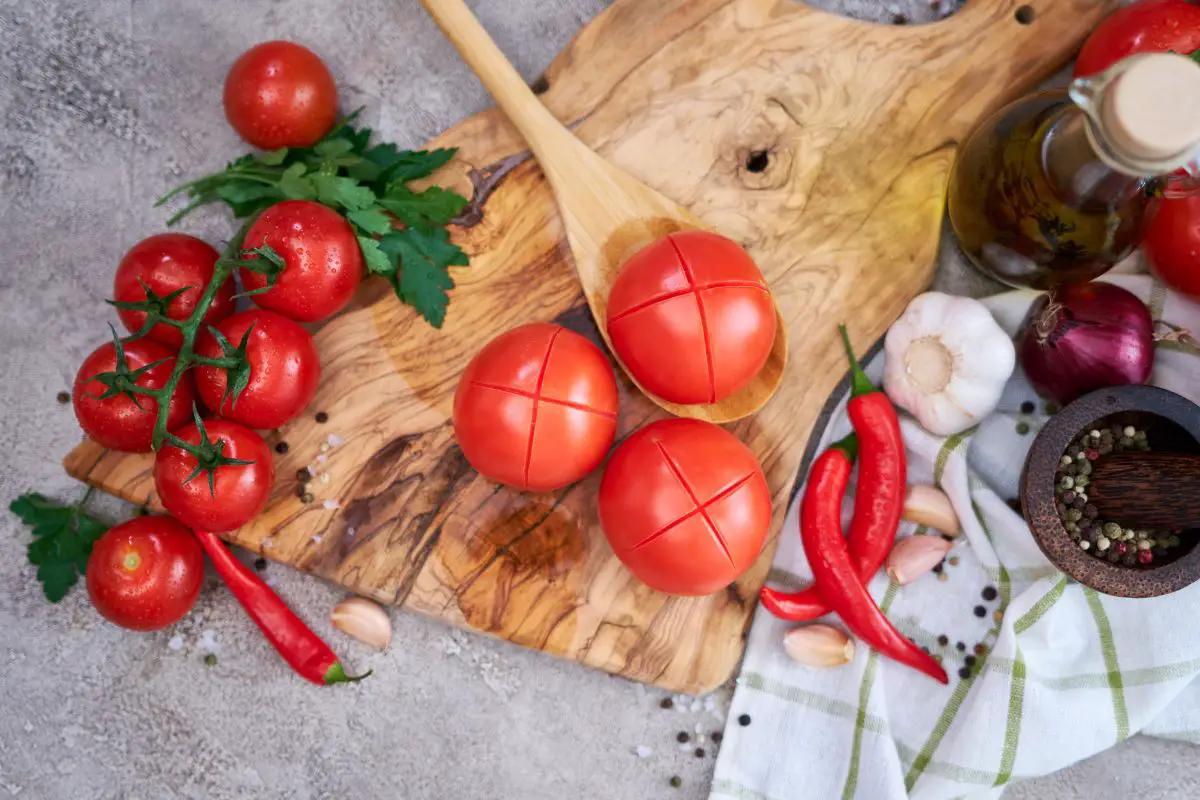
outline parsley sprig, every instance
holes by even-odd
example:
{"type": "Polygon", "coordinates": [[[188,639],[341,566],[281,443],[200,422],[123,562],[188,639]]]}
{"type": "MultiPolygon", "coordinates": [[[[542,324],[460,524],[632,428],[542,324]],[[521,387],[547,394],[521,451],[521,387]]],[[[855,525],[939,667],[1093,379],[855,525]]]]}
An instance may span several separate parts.
{"type": "Polygon", "coordinates": [[[224,170],[180,186],[159,200],[157,206],[182,193],[191,201],[167,222],[173,224],[196,208],[211,203],[225,203],[237,218],[250,217],[281,200],[296,199],[317,201],[342,213],[354,228],[368,270],[387,278],[402,301],[412,306],[436,329],[444,323],[449,290],[454,286],[448,267],[467,265],[467,255],[449,239],[445,226],[465,208],[467,199],[438,185],[417,191],[408,183],[429,176],[454,158],[456,149],[403,150],[390,143],[371,144],[372,130],[353,126],[357,111],[311,148],[285,148],[258,155],[247,155],[228,164],[224,170]]]}
{"type": "Polygon", "coordinates": [[[37,567],[37,577],[48,600],[55,603],[60,601],[84,573],[95,541],[108,529],[107,525],[85,512],[82,507],[90,495],[91,489],[78,504],[65,506],[36,493],[28,493],[20,496],[10,504],[10,510],[32,529],[33,539],[28,546],[28,560],[37,567]]]}

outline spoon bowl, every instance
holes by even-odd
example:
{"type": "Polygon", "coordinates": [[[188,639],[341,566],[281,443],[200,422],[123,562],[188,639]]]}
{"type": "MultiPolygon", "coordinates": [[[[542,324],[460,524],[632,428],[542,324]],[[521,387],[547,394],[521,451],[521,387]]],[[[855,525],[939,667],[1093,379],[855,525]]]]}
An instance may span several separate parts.
{"type": "Polygon", "coordinates": [[[787,328],[776,303],[776,336],[765,364],[751,383],[730,397],[712,404],[676,404],[663,400],[645,389],[616,355],[607,329],[607,301],[615,278],[629,256],[667,234],[685,230],[712,230],[691,212],[600,157],[580,141],[543,106],[461,0],[422,0],[424,6],[529,144],[555,193],[578,276],[597,327],[614,358],[637,387],[659,406],[676,415],[720,424],[734,421],[756,413],[774,394],[781,382],[788,355],[787,328]]]}

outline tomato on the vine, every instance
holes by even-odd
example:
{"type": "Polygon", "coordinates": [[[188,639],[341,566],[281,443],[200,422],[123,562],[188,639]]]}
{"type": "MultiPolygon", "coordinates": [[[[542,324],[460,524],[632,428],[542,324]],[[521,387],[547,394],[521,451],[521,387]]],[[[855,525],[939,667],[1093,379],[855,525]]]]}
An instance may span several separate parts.
{"type": "MultiPolygon", "coordinates": [[[[243,247],[249,249],[267,245],[282,257],[285,266],[269,289],[251,296],[258,306],[278,312],[293,319],[306,322],[323,320],[340,310],[350,302],[363,275],[363,256],[352,227],[343,217],[331,208],[312,201],[288,200],[267,208],[252,225],[244,238],[243,247]]],[[[247,269],[240,269],[242,283],[247,291],[261,290],[269,284],[266,275],[247,269]]]]}
{"type": "Polygon", "coordinates": [[[217,465],[208,471],[194,454],[174,444],[165,444],[157,453],[154,469],[155,485],[164,509],[190,528],[210,532],[232,531],[250,521],[265,508],[273,488],[274,472],[270,448],[258,433],[238,423],[220,419],[204,421],[204,437],[195,423],[176,432],[177,437],[190,445],[204,448],[207,440],[209,454],[215,452],[222,458],[251,463],[217,465]]]}
{"type": "MultiPolygon", "coordinates": [[[[273,311],[253,309],[233,315],[216,327],[231,348],[237,348],[246,336],[244,388],[236,398],[228,397],[229,375],[225,368],[199,366],[195,373],[197,391],[206,406],[223,417],[255,429],[271,429],[279,427],[301,413],[315,395],[320,375],[319,356],[308,332],[298,323],[273,311]]],[[[199,335],[195,349],[198,356],[210,358],[221,358],[227,355],[214,335],[206,330],[199,335]]]]}
{"type": "Polygon", "coordinates": [[[202,549],[190,530],[173,518],[162,516],[142,516],[110,529],[95,542],[87,564],[86,585],[93,605],[101,615],[118,626],[137,631],[157,630],[176,622],[193,607],[203,582],[204,568],[202,549]]]}
{"type": "Polygon", "coordinates": [[[334,80],[327,67],[316,54],[301,45],[286,41],[269,41],[255,46],[243,53],[230,68],[224,84],[223,104],[228,121],[241,138],[257,147],[270,150],[286,147],[310,147],[332,128],[337,112],[337,92],[334,80]]]}
{"type": "MultiPolygon", "coordinates": [[[[166,316],[174,320],[187,320],[194,311],[197,303],[214,274],[214,266],[220,254],[207,243],[193,236],[177,233],[165,233],[151,236],[137,243],[127,252],[118,265],[114,281],[114,300],[127,308],[118,307],[118,315],[123,325],[132,333],[140,331],[146,320],[146,310],[128,308],[127,304],[147,304],[146,288],[159,300],[186,289],[165,305],[166,316]]],[[[233,281],[226,281],[218,291],[204,316],[204,324],[216,324],[233,313],[235,306],[233,281]]],[[[182,344],[182,335],[179,329],[160,322],[150,330],[146,337],[178,350],[182,344]]],[[[150,300],[151,305],[164,305],[150,300]]]]}
{"type": "Polygon", "coordinates": [[[1144,251],[1152,271],[1168,286],[1181,293],[1200,301],[1200,197],[1164,198],[1149,222],[1143,244],[1144,251]]]}
{"type": "MultiPolygon", "coordinates": [[[[85,433],[103,447],[128,452],[146,452],[151,450],[158,405],[154,398],[135,394],[136,401],[123,393],[99,399],[107,392],[126,384],[152,390],[161,389],[167,384],[174,367],[175,353],[163,345],[146,339],[139,339],[123,343],[126,375],[114,381],[118,386],[110,386],[95,377],[101,374],[119,371],[115,343],[109,342],[99,347],[86,358],[76,374],[73,390],[73,403],[76,416],[85,433]]],[[[191,414],[194,396],[192,378],[186,372],[179,381],[168,406],[167,430],[174,430],[185,424],[191,414]]]]}
{"type": "Polygon", "coordinates": [[[1113,12],[1100,23],[1090,35],[1080,52],[1075,64],[1074,73],[1076,77],[1088,76],[1102,72],[1125,57],[1139,53],[1172,51],[1184,55],[1190,55],[1200,48],[1200,6],[1186,0],[1139,0],[1113,12]]]}

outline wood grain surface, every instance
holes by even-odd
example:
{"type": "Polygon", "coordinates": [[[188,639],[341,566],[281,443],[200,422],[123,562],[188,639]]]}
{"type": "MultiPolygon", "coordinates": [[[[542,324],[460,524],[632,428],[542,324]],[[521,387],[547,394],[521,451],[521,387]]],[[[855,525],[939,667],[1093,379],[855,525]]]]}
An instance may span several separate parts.
{"type": "Polygon", "coordinates": [[[1129,526],[1200,530],[1200,454],[1193,452],[1127,452],[1108,455],[1096,460],[1090,480],[1087,499],[1098,509],[1100,518],[1129,526]]]}
{"type": "MultiPolygon", "coordinates": [[[[471,255],[471,267],[459,270],[445,327],[436,332],[374,282],[363,285],[354,307],[322,328],[316,337],[324,372],[313,410],[329,414],[323,425],[310,414],[271,435],[290,444],[277,461],[277,492],[264,516],[226,539],[367,596],[642,681],[688,692],[706,691],[724,681],[735,667],[813,423],[846,368],[835,326],[845,320],[860,350],[873,342],[932,277],[949,173],[958,144],[981,115],[1044,78],[1066,61],[1115,0],[1033,0],[1034,22],[1020,24],[1009,0],[974,0],[950,20],[927,26],[878,26],[833,16],[787,0],[619,0],[582,30],[539,81],[547,108],[601,155],[748,248],[769,280],[788,330],[791,353],[778,393],[758,414],[729,427],[759,456],[773,493],[774,521],[768,544],[753,568],[724,592],[690,600],[656,594],[631,577],[613,556],[598,526],[595,501],[600,472],[555,495],[521,494],[490,483],[470,469],[455,442],[450,416],[455,382],[470,357],[494,335],[526,321],[557,321],[600,341],[571,263],[552,192],[505,117],[495,110],[467,119],[430,143],[463,148],[436,180],[475,195],[454,237],[471,255]],[[329,482],[313,481],[316,503],[298,500],[296,471],[320,457],[329,482]],[[330,433],[344,441],[323,454],[330,433]]],[[[156,507],[148,457],[110,453],[86,441],[65,459],[70,474],[127,499],[156,507]]],[[[620,437],[664,413],[622,379],[620,437]]]]}

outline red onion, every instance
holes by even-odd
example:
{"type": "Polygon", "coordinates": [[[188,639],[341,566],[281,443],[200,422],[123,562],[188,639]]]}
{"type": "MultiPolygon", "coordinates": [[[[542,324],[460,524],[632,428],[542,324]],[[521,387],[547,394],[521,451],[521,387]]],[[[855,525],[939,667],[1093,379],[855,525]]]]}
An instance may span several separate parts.
{"type": "Polygon", "coordinates": [[[1111,386],[1144,383],[1150,376],[1154,357],[1153,324],[1148,308],[1134,294],[1113,284],[1094,282],[1061,287],[1035,301],[1019,341],[1018,357],[1034,389],[1041,395],[1064,405],[1086,393],[1111,386]]]}

